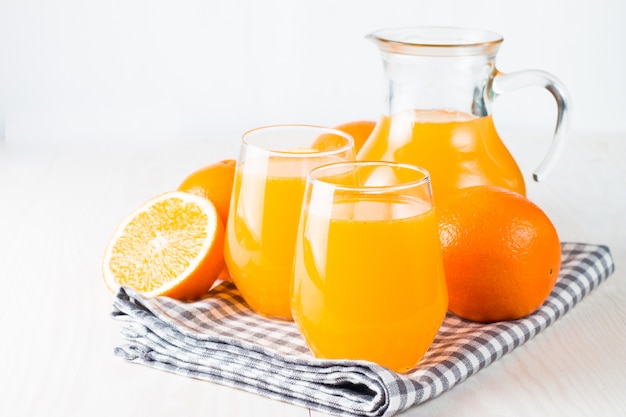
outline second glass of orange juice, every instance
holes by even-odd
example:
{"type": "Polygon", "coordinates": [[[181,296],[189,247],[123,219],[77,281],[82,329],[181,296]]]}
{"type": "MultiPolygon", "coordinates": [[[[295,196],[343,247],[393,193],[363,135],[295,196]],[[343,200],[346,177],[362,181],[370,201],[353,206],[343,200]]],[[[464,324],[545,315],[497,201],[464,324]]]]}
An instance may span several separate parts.
{"type": "Polygon", "coordinates": [[[372,361],[396,371],[406,371],[416,365],[434,340],[447,311],[447,295],[435,212],[433,208],[430,181],[426,171],[408,164],[380,162],[347,162],[331,164],[315,169],[309,174],[297,239],[291,300],[294,319],[313,353],[318,357],[372,361]]]}
{"type": "Polygon", "coordinates": [[[244,134],[234,182],[225,242],[225,255],[227,266],[235,284],[250,307],[257,313],[270,318],[292,320],[289,296],[296,236],[307,173],[315,167],[328,163],[354,159],[353,139],[347,134],[337,130],[322,127],[305,125],[277,125],[258,128],[244,134]]]}

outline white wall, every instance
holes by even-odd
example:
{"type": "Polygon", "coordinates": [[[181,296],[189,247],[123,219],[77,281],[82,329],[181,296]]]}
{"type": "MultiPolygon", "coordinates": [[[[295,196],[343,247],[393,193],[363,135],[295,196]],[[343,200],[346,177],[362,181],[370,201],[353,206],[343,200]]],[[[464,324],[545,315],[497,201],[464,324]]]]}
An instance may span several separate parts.
{"type": "MultiPolygon", "coordinates": [[[[480,27],[500,32],[506,38],[496,62],[502,72],[536,67],[556,74],[568,88],[573,100],[573,131],[626,131],[626,0],[535,0],[517,1],[495,0],[240,0],[0,0],[0,138],[10,142],[146,141],[171,140],[184,136],[201,137],[216,132],[240,132],[262,124],[298,122],[330,125],[354,119],[377,118],[381,107],[382,70],[377,48],[364,39],[365,34],[382,27],[413,25],[452,25],[480,27]]],[[[539,88],[509,94],[497,100],[494,112],[498,126],[508,129],[533,129],[550,132],[554,123],[555,107],[550,95],[539,88]]]]}

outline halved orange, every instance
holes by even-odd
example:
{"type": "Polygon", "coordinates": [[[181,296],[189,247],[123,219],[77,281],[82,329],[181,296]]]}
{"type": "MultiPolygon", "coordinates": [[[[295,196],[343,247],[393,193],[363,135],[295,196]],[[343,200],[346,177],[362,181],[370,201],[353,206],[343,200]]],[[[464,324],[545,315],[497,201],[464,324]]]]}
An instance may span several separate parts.
{"type": "Polygon", "coordinates": [[[213,203],[208,199],[185,192],[171,191],[153,198],[134,210],[121,224],[117,229],[106,248],[103,260],[103,274],[106,285],[115,293],[122,286],[129,286],[148,296],[157,296],[161,295],[179,299],[195,299],[207,292],[213,285],[224,266],[223,248],[224,240],[224,226],[213,203]]]}

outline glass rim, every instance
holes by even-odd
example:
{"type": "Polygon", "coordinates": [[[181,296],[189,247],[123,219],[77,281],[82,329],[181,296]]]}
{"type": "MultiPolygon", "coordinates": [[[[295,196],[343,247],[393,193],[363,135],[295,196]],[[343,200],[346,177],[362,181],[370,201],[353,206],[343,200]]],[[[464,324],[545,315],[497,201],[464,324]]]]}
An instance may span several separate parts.
{"type": "Polygon", "coordinates": [[[267,153],[274,156],[278,156],[288,158],[308,158],[313,156],[318,157],[330,156],[346,152],[353,148],[354,144],[354,138],[349,134],[335,128],[318,125],[308,124],[276,124],[274,125],[267,125],[254,128],[247,131],[242,135],[241,140],[244,145],[267,153]],[[312,148],[304,149],[300,151],[276,149],[272,147],[263,146],[250,140],[252,135],[264,132],[277,131],[289,131],[287,130],[300,129],[315,132],[319,135],[330,134],[342,137],[348,141],[342,146],[336,148],[324,150],[316,150],[312,148]]]}
{"type": "Polygon", "coordinates": [[[377,193],[395,191],[417,187],[430,183],[430,173],[423,167],[401,162],[361,160],[346,161],[334,162],[322,165],[312,169],[307,175],[307,182],[314,184],[322,184],[344,191],[353,191],[377,193]],[[395,168],[400,168],[404,170],[409,170],[421,174],[421,177],[414,180],[402,182],[403,183],[388,185],[375,185],[371,186],[363,185],[346,185],[326,180],[318,176],[321,172],[344,167],[365,167],[368,166],[385,166],[395,168]]]}
{"type": "Polygon", "coordinates": [[[406,26],[402,27],[380,29],[366,35],[366,39],[370,40],[377,44],[381,50],[394,53],[402,53],[414,55],[457,56],[480,55],[489,55],[495,53],[504,39],[499,33],[490,30],[465,27],[441,26],[406,26]]]}

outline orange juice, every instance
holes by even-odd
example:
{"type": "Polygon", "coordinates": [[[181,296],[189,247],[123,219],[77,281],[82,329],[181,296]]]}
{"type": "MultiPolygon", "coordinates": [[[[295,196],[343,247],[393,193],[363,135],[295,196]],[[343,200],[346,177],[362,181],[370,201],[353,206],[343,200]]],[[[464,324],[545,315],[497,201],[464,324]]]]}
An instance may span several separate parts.
{"type": "Polygon", "coordinates": [[[465,113],[436,110],[428,111],[416,110],[401,113],[392,117],[383,116],[374,131],[357,156],[358,160],[384,160],[409,163],[426,168],[430,172],[434,199],[439,202],[456,189],[483,184],[500,186],[525,195],[525,184],[517,164],[499,137],[493,123],[492,116],[476,117],[465,113]]]}
{"type": "Polygon", "coordinates": [[[319,357],[338,359],[360,359],[372,361],[397,371],[407,370],[417,364],[433,341],[445,316],[447,308],[447,294],[443,272],[435,213],[429,205],[404,197],[386,197],[379,200],[374,197],[359,201],[343,200],[335,201],[331,213],[306,212],[297,245],[292,294],[292,307],[294,318],[313,353],[319,357]]]}
{"type": "Polygon", "coordinates": [[[307,174],[314,167],[326,161],[331,162],[336,159],[322,158],[273,158],[250,160],[237,169],[233,187],[233,197],[225,245],[225,257],[228,269],[237,287],[252,309],[265,316],[277,318],[290,319],[289,290],[291,277],[296,235],[307,174]]]}

